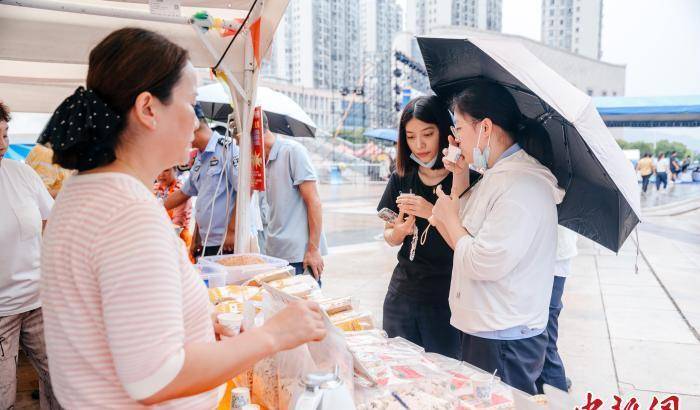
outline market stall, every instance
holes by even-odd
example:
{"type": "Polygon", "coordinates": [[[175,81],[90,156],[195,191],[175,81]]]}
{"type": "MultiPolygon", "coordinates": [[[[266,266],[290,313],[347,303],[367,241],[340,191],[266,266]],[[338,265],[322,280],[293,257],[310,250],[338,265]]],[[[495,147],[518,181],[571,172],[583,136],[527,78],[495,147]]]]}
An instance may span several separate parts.
{"type": "MultiPolygon", "coordinates": [[[[231,256],[206,257],[199,263],[209,284],[217,276],[231,285],[210,288],[210,299],[215,304],[220,320],[236,332],[261,325],[268,316],[274,314],[290,301],[299,298],[317,301],[326,314],[329,336],[322,342],[308,344],[261,361],[248,372],[238,377],[230,383],[228,400],[232,403],[250,402],[266,409],[317,408],[313,407],[294,407],[299,395],[304,392],[303,377],[310,373],[329,375],[337,365],[339,380],[352,395],[356,409],[515,409],[515,399],[537,407],[547,399],[543,396],[531,397],[504,384],[498,378],[468,364],[434,353],[427,353],[420,347],[402,338],[388,338],[384,330],[376,329],[371,313],[365,311],[350,295],[333,298],[326,297],[313,278],[307,275],[293,276],[293,270],[273,258],[250,254],[231,256]]],[[[344,409],[345,403],[334,402],[332,409],[344,409]]]]}

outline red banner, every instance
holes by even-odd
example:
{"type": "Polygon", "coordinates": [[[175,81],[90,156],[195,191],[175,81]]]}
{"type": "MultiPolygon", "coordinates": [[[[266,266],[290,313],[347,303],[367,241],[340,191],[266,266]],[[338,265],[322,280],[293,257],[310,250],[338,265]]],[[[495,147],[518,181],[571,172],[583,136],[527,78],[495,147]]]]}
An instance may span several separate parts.
{"type": "Polygon", "coordinates": [[[254,108],[254,112],[253,125],[251,131],[251,161],[252,165],[251,180],[251,190],[265,191],[265,158],[263,142],[262,110],[260,106],[254,108]]]}

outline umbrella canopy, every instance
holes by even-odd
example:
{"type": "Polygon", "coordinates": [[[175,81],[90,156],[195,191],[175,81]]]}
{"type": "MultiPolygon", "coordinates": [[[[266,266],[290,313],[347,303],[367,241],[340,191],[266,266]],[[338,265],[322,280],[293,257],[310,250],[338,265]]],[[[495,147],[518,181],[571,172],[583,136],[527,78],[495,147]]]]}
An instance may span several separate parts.
{"type": "Polygon", "coordinates": [[[433,91],[448,101],[468,83],[477,79],[486,79],[502,84],[511,92],[523,114],[542,123],[549,135],[554,156],[554,163],[551,168],[559,183],[566,191],[566,195],[558,210],[560,224],[614,251],[618,250],[639,221],[640,209],[639,191],[635,171],[603,122],[590,97],[573,86],[517,42],[484,33],[473,33],[466,35],[425,36],[418,39],[433,91]]]}
{"type": "MultiPolygon", "coordinates": [[[[317,127],[315,123],[309,116],[295,101],[283,94],[263,86],[257,88],[257,105],[260,105],[267,116],[271,132],[297,137],[314,137],[317,127]]],[[[229,93],[218,83],[214,83],[199,88],[197,99],[200,103],[206,116],[215,121],[227,122],[228,115],[232,112],[229,93]]]]}
{"type": "Polygon", "coordinates": [[[364,133],[364,136],[371,138],[388,141],[394,142],[398,142],[398,132],[394,129],[371,129],[364,133]]]}

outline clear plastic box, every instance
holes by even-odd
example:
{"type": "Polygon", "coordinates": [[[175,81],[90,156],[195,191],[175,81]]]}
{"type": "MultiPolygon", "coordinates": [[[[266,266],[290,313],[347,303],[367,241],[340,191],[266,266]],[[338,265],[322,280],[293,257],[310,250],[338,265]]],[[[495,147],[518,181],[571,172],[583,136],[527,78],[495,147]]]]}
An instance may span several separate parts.
{"type": "Polygon", "coordinates": [[[271,270],[283,268],[289,265],[287,261],[265,255],[253,253],[248,254],[226,255],[207,256],[199,258],[199,264],[204,265],[212,265],[223,269],[226,273],[226,283],[223,285],[239,285],[251,279],[258,274],[271,270]],[[219,260],[231,257],[232,256],[251,256],[258,257],[264,260],[264,264],[245,265],[233,266],[225,266],[218,263],[219,260]]]}
{"type": "Polygon", "coordinates": [[[195,266],[199,272],[201,278],[204,282],[207,288],[214,288],[224,286],[226,285],[227,275],[227,271],[221,266],[217,266],[213,264],[197,264],[195,266]]]}

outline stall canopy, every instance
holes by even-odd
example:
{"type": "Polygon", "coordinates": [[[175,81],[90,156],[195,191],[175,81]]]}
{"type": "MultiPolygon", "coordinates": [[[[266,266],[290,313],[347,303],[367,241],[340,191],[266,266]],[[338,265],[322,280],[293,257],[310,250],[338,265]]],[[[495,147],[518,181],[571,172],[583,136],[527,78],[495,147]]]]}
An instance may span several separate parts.
{"type": "Polygon", "coordinates": [[[375,139],[394,142],[398,142],[398,132],[394,129],[371,129],[364,132],[364,136],[375,139]]]}
{"type": "Polygon", "coordinates": [[[595,97],[593,100],[599,113],[608,127],[700,127],[700,95],[694,96],[650,97],[595,97]]]}
{"type": "Polygon", "coordinates": [[[97,0],[0,0],[0,68],[0,97],[15,111],[38,112],[50,112],[79,85],[83,83],[90,50],[102,39],[114,30],[125,27],[140,27],[158,32],[189,51],[192,63],[197,67],[213,67],[218,65],[217,78],[229,87],[233,96],[233,116],[242,131],[240,142],[239,193],[237,197],[236,252],[247,252],[248,242],[247,234],[249,225],[247,212],[250,201],[251,144],[250,135],[260,62],[272,43],[275,31],[287,7],[288,0],[180,0],[179,16],[150,14],[148,0],[107,1],[97,0]]]}

